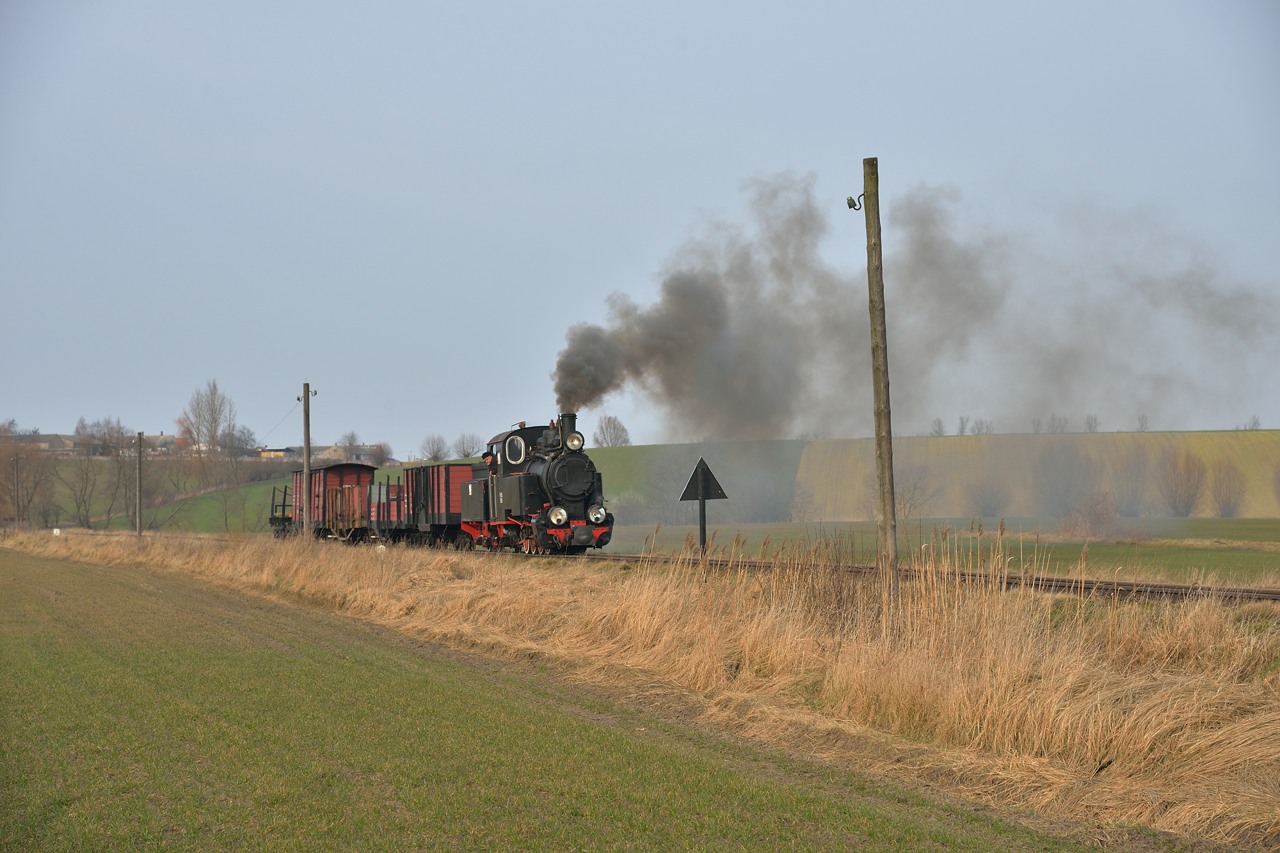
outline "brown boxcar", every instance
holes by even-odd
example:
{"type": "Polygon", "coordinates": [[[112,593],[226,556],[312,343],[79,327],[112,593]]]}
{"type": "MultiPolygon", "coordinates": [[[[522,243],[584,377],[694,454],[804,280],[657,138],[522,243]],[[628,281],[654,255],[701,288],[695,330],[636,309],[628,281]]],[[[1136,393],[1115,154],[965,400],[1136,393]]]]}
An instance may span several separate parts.
{"type": "MultiPolygon", "coordinates": [[[[318,538],[336,538],[351,541],[360,541],[368,537],[370,521],[370,488],[377,467],[361,463],[339,463],[311,468],[311,528],[310,533],[318,538]]],[[[304,526],[303,507],[305,500],[303,469],[294,470],[291,489],[286,491],[280,503],[276,504],[274,494],[271,521],[277,535],[293,532],[302,532],[304,526]]]]}

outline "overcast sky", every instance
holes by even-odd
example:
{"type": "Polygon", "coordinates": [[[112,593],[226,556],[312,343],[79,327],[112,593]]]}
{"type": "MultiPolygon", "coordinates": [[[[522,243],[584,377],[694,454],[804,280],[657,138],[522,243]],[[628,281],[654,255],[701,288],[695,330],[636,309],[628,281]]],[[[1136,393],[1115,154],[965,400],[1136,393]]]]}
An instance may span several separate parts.
{"type": "MultiPolygon", "coordinates": [[[[822,3],[29,2],[0,3],[0,417],[48,433],[70,433],[79,419],[117,418],[133,430],[170,433],[193,391],[214,378],[264,444],[300,444],[302,382],[313,385],[312,440],[329,444],[350,430],[409,459],[428,433],[493,435],[515,421],[551,419],[557,404],[552,373],[576,323],[615,329],[611,293],[643,315],[664,300],[663,281],[695,247],[763,244],[769,217],[805,206],[821,273],[847,285],[853,339],[866,338],[865,223],[844,201],[862,190],[862,158],[879,157],[891,342],[896,433],[914,434],[964,415],[994,419],[997,431],[1030,431],[1029,417],[1060,412],[1076,427],[1096,413],[1104,430],[1131,429],[1145,413],[1153,429],[1229,429],[1257,414],[1265,428],[1280,427],[1280,5],[1270,0],[1031,3],[822,3]],[[943,264],[912,257],[924,228],[942,229],[943,264]],[[762,203],[760,186],[782,188],[792,207],[762,203]],[[966,264],[972,287],[948,270],[966,264]]],[[[658,384],[639,376],[581,414],[588,435],[601,412],[619,415],[638,444],[693,437],[658,384]]],[[[780,434],[870,435],[869,355],[828,386],[851,410],[809,395],[803,405],[831,420],[781,419],[780,434]]],[[[796,324],[748,343],[791,353],[788,335],[835,335],[831,328],[796,324]]],[[[728,282],[729,300],[751,300],[751,288],[728,282]]]]}

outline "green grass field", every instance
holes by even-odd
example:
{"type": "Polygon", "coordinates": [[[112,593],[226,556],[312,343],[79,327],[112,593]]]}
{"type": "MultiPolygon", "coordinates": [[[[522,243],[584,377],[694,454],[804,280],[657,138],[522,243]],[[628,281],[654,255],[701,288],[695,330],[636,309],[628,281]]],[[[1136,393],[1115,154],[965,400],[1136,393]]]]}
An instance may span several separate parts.
{"type": "MultiPolygon", "coordinates": [[[[1055,526],[1050,520],[1016,519],[1009,521],[1002,548],[1011,570],[1018,571],[1025,565],[1040,573],[1079,574],[1082,569],[1091,577],[1138,577],[1213,583],[1238,583],[1280,587],[1280,519],[1245,519],[1135,520],[1120,539],[1102,542],[1066,539],[1051,535],[1055,526]]],[[[720,524],[708,521],[708,547],[716,556],[771,556],[786,548],[827,545],[842,559],[861,564],[874,564],[878,534],[873,522],[786,524],[720,524]]],[[[950,547],[964,556],[990,553],[1000,519],[988,519],[980,537],[974,522],[958,519],[906,519],[899,527],[899,557],[908,565],[915,551],[928,542],[938,547],[944,536],[950,547]]],[[[619,525],[608,550],[615,553],[638,553],[648,549],[675,551],[699,538],[697,525],[619,525]]]]}
{"type": "Polygon", "coordinates": [[[567,686],[547,674],[477,660],[329,613],[247,597],[181,576],[131,568],[90,566],[0,550],[0,663],[5,691],[0,716],[0,849],[15,851],[169,848],[176,849],[901,849],[1040,850],[1076,849],[1072,844],[1002,820],[989,811],[945,803],[773,752],[726,741],[629,704],[567,686]]]}

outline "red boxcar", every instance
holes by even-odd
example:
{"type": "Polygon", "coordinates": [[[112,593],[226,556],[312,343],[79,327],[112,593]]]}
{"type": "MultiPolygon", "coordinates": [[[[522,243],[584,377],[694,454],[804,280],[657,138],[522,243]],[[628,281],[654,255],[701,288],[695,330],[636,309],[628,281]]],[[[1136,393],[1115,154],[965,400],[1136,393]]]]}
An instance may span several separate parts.
{"type": "MultiPolygon", "coordinates": [[[[370,525],[370,488],[377,467],[361,463],[339,463],[311,468],[311,490],[310,533],[318,538],[335,538],[358,542],[368,537],[370,525]]],[[[270,520],[277,536],[303,531],[305,494],[303,472],[299,469],[293,472],[293,485],[286,489],[278,504],[273,493],[273,506],[270,520]]]]}
{"type": "Polygon", "coordinates": [[[421,545],[445,545],[454,543],[460,524],[463,484],[474,476],[474,469],[471,463],[433,463],[406,469],[393,479],[390,475],[381,483],[376,482],[368,488],[371,537],[388,542],[404,541],[421,545]]]}

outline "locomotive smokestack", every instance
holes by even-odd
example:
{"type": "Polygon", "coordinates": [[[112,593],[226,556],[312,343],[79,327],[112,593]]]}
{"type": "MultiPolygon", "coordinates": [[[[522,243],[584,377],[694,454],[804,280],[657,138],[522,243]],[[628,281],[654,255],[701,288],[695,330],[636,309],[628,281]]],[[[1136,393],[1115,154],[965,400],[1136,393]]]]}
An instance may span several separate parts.
{"type": "Polygon", "coordinates": [[[561,413],[559,417],[560,430],[560,434],[562,445],[570,434],[576,430],[576,413],[561,413]]]}

